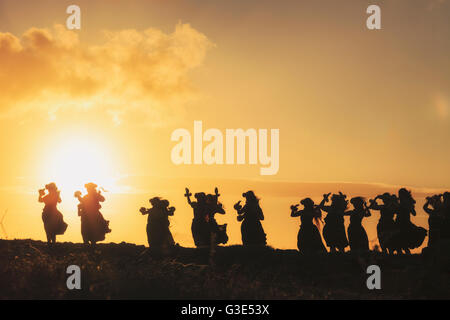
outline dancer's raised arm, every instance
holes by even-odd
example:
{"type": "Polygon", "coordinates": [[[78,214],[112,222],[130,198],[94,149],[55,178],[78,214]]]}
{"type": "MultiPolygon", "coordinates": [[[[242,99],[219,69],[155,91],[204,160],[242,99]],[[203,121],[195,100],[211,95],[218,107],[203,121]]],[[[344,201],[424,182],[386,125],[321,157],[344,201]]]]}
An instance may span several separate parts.
{"type": "Polygon", "coordinates": [[[299,210],[298,209],[299,204],[295,204],[297,205],[291,205],[290,210],[291,208],[291,217],[297,217],[301,215],[301,211],[299,210]]]}
{"type": "Polygon", "coordinates": [[[216,211],[213,213],[225,214],[225,211],[223,207],[222,203],[217,203],[217,205],[214,211],[216,211]]]}
{"type": "Polygon", "coordinates": [[[367,204],[365,200],[363,204],[364,208],[364,217],[370,217],[371,215],[370,208],[371,207],[367,206],[367,204]]]}
{"type": "Polygon", "coordinates": [[[379,198],[382,196],[378,195],[373,199],[370,199],[369,202],[370,203],[368,207],[368,209],[371,209],[380,211],[383,207],[383,206],[378,204],[377,201],[377,199],[381,199],[379,198]]]}
{"type": "Polygon", "coordinates": [[[105,197],[101,194],[101,191],[98,191],[97,194],[97,199],[99,202],[103,202],[105,201],[105,197]]]}
{"type": "Polygon", "coordinates": [[[82,195],[81,191],[75,191],[74,193],[74,197],[77,198],[81,203],[82,198],[81,195],[82,195]]]}
{"type": "Polygon", "coordinates": [[[172,206],[167,208],[167,213],[169,216],[173,216],[176,209],[176,208],[172,206]]]}
{"type": "Polygon", "coordinates": [[[38,202],[44,202],[45,193],[45,189],[39,189],[38,191],[39,193],[38,202]]]}
{"type": "Polygon", "coordinates": [[[234,206],[233,208],[236,210],[238,215],[240,215],[244,213],[244,210],[241,204],[240,205],[241,200],[239,200],[234,206]]]}
{"type": "Polygon", "coordinates": [[[191,195],[192,197],[192,192],[191,194],[189,190],[186,186],[185,190],[185,194],[184,195],[187,199],[188,204],[192,205],[192,203],[190,197],[191,195]]]}
{"type": "Polygon", "coordinates": [[[330,208],[330,206],[325,206],[325,202],[326,204],[329,200],[329,196],[332,194],[330,193],[328,193],[323,195],[323,199],[319,205],[318,206],[320,209],[325,211],[328,212],[330,208]]]}
{"type": "Polygon", "coordinates": [[[427,197],[426,200],[425,205],[424,203],[423,209],[427,214],[431,214],[435,211],[433,209],[429,208],[430,203],[432,199],[432,197],[427,197]]]}

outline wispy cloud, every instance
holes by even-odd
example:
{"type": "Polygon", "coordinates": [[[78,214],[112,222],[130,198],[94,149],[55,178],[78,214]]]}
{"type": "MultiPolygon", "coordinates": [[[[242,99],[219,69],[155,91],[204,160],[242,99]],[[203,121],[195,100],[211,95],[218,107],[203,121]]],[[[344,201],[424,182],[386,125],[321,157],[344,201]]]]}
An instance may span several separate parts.
{"type": "Polygon", "coordinates": [[[184,177],[172,178],[152,176],[124,176],[116,182],[121,186],[128,186],[127,193],[144,193],[149,194],[163,190],[167,192],[174,192],[183,193],[185,187],[191,187],[196,190],[213,190],[215,186],[222,190],[224,194],[239,194],[248,190],[254,190],[259,194],[270,197],[290,198],[293,197],[307,197],[320,198],[324,193],[341,191],[352,196],[360,196],[369,197],[386,192],[395,193],[401,188],[405,187],[411,190],[415,196],[422,197],[434,194],[441,193],[446,190],[439,188],[432,188],[386,184],[382,183],[346,182],[333,181],[325,182],[276,181],[269,181],[250,179],[236,179],[222,178],[218,179],[208,178],[190,178],[184,177]]]}
{"type": "Polygon", "coordinates": [[[172,33],[166,33],[152,28],[142,31],[132,29],[115,32],[105,31],[103,43],[95,45],[83,44],[75,32],[66,30],[63,26],[57,25],[50,29],[29,28],[21,37],[8,33],[0,33],[0,111],[2,115],[21,112],[31,109],[42,108],[54,117],[59,109],[99,107],[105,110],[116,124],[120,124],[124,115],[131,111],[140,113],[137,118],[148,117],[161,120],[163,110],[169,115],[171,109],[178,108],[196,96],[188,77],[189,71],[201,65],[208,49],[213,46],[206,36],[187,24],[178,23],[172,33]]]}

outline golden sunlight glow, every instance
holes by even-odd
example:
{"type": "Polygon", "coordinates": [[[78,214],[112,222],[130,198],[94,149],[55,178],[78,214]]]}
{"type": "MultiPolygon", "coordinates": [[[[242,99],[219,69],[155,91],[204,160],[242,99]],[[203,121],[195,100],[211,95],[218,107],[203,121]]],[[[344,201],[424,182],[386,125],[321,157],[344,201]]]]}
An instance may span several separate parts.
{"type": "MultiPolygon", "coordinates": [[[[385,192],[397,193],[400,186],[412,187],[418,215],[410,218],[418,225],[428,228],[428,215],[422,209],[426,197],[448,190],[450,186],[450,59],[450,31],[449,24],[450,0],[385,1],[388,14],[382,14],[382,30],[367,30],[365,1],[350,1],[345,5],[337,5],[332,1],[262,1],[256,6],[235,1],[208,1],[208,8],[200,9],[200,1],[152,1],[136,0],[134,7],[122,0],[106,6],[107,1],[81,1],[82,18],[90,16],[78,29],[68,30],[64,1],[20,1],[0,1],[0,147],[2,151],[0,170],[0,216],[8,209],[5,224],[10,238],[47,240],[42,219],[44,204],[38,201],[38,190],[53,181],[61,192],[61,202],[57,206],[69,226],[65,234],[58,237],[58,241],[82,241],[75,191],[86,193],[84,185],[90,181],[107,190],[101,210],[113,230],[105,241],[147,244],[146,220],[138,208],[150,206],[148,199],[158,196],[168,200],[177,209],[170,222],[174,239],[183,246],[194,246],[191,229],[193,212],[184,195],[186,186],[195,192],[212,192],[218,187],[227,214],[216,216],[219,223],[227,223],[230,244],[241,244],[241,228],[233,207],[244,191],[253,190],[261,200],[268,244],[277,248],[296,249],[300,219],[291,219],[289,207],[307,196],[320,203],[323,193],[343,191],[350,198],[361,195],[369,199],[385,192]],[[279,129],[279,171],[273,176],[260,176],[260,165],[175,164],[170,156],[177,143],[170,138],[176,129],[187,129],[191,136],[191,154],[196,151],[194,122],[202,120],[204,130],[215,129],[225,135],[228,129],[279,129]],[[411,23],[411,16],[420,18],[418,23],[411,23]],[[332,10],[322,8],[324,2],[332,6],[332,10]],[[225,10],[228,23],[216,23],[224,19],[225,10]],[[428,9],[429,2],[440,4],[428,9]]],[[[376,240],[379,213],[373,211],[365,226],[370,241],[376,240]]],[[[202,138],[201,155],[213,143],[202,138]]],[[[245,163],[249,162],[249,149],[246,141],[245,163]]],[[[269,136],[267,156],[272,156],[269,136]]]]}
{"type": "Polygon", "coordinates": [[[88,138],[73,138],[63,142],[60,146],[56,147],[47,160],[46,169],[44,173],[46,180],[55,182],[60,190],[66,195],[72,195],[76,190],[80,190],[84,192],[84,184],[88,182],[93,182],[107,190],[114,188],[114,174],[111,162],[111,158],[105,148],[88,138]]]}

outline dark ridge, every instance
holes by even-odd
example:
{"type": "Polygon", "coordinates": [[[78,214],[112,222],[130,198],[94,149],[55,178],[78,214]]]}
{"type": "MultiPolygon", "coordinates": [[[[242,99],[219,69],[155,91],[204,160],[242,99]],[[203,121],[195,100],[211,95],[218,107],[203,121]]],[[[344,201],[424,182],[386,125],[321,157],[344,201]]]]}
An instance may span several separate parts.
{"type": "Polygon", "coordinates": [[[378,252],[371,252],[363,256],[356,256],[349,253],[324,254],[316,256],[302,256],[295,250],[283,250],[266,247],[247,248],[242,246],[232,246],[218,247],[214,259],[209,258],[209,250],[179,247],[169,256],[162,256],[152,252],[144,246],[126,243],[100,243],[94,249],[79,243],[56,243],[52,248],[42,241],[26,240],[0,240],[0,299],[206,299],[405,299],[450,298],[450,264],[448,260],[435,261],[432,257],[424,254],[400,255],[389,256],[378,252]],[[73,264],[81,267],[82,290],[68,290],[66,286],[66,268],[73,264]],[[368,266],[374,264],[381,267],[381,290],[368,290],[365,282],[369,276],[366,272],[368,266]]]}

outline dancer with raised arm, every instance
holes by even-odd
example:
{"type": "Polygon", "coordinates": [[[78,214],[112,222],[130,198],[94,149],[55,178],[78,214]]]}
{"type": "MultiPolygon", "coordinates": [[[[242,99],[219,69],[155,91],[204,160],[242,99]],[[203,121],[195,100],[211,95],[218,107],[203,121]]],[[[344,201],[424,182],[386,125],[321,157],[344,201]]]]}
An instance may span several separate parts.
{"type": "Polygon", "coordinates": [[[331,254],[332,253],[337,251],[341,252],[345,252],[345,247],[349,246],[345,230],[344,219],[344,215],[348,205],[348,200],[346,200],[346,196],[340,192],[337,194],[333,194],[330,207],[324,204],[329,201],[330,193],[324,195],[322,202],[319,204],[319,208],[327,213],[327,215],[324,220],[325,220],[325,224],[323,230],[323,235],[327,245],[330,249],[331,254]]]}
{"type": "Polygon", "coordinates": [[[205,193],[201,192],[194,195],[197,201],[191,201],[190,197],[192,196],[188,188],[185,188],[185,196],[189,205],[193,208],[193,213],[194,215],[191,226],[191,230],[194,241],[196,247],[205,247],[209,246],[210,242],[210,236],[209,227],[206,215],[207,214],[206,195],[205,193]]]}
{"type": "Polygon", "coordinates": [[[169,217],[174,215],[175,207],[169,207],[169,201],[157,197],[153,197],[149,201],[152,207],[148,209],[144,207],[139,208],[142,215],[148,215],[147,226],[146,230],[149,247],[153,249],[160,250],[167,253],[175,244],[174,240],[169,228],[170,224],[169,217]]]}
{"type": "Polygon", "coordinates": [[[397,214],[395,222],[396,228],[397,229],[396,238],[394,241],[397,247],[405,253],[409,254],[411,249],[421,246],[427,234],[427,230],[422,227],[417,226],[411,222],[411,215],[416,216],[415,205],[416,202],[413,198],[410,191],[402,187],[398,192],[397,214]]]}
{"type": "Polygon", "coordinates": [[[439,246],[441,231],[444,219],[443,204],[442,198],[442,194],[438,194],[430,197],[427,197],[423,209],[429,216],[428,220],[429,228],[428,248],[435,249],[439,246]]]}
{"type": "Polygon", "coordinates": [[[214,194],[208,194],[206,197],[206,219],[208,223],[210,232],[210,242],[211,246],[215,246],[219,244],[226,244],[228,241],[227,228],[227,224],[219,225],[215,218],[215,214],[217,213],[222,215],[225,214],[225,211],[222,204],[218,200],[220,195],[216,186],[214,194]]]}
{"type": "Polygon", "coordinates": [[[78,214],[81,218],[81,231],[84,243],[95,245],[99,241],[103,241],[105,238],[105,234],[111,232],[109,225],[109,221],[105,220],[100,210],[101,206],[100,202],[104,202],[105,199],[101,192],[96,190],[97,186],[95,183],[88,183],[84,185],[88,193],[84,197],[80,191],[76,191],[74,195],[79,201],[78,210],[78,214]]]}
{"type": "Polygon", "coordinates": [[[45,204],[42,214],[42,219],[44,223],[44,228],[46,233],[47,241],[49,245],[56,243],[56,235],[60,235],[64,234],[66,230],[68,225],[64,222],[62,213],[57,209],[57,204],[61,202],[60,193],[55,183],[50,183],[45,185],[45,189],[40,189],[38,201],[45,204]]]}
{"type": "Polygon", "coordinates": [[[259,204],[259,198],[256,197],[253,191],[247,191],[241,195],[246,199],[246,204],[242,207],[239,200],[234,206],[234,208],[237,212],[237,221],[242,221],[241,228],[242,242],[244,246],[254,245],[259,246],[266,246],[266,235],[262,226],[261,222],[264,218],[263,212],[259,204]]]}
{"type": "Polygon", "coordinates": [[[305,198],[299,202],[305,207],[301,210],[298,209],[299,204],[293,205],[291,207],[291,217],[300,217],[301,223],[297,238],[297,246],[300,253],[306,254],[325,253],[326,249],[323,243],[319,230],[321,219],[321,209],[314,204],[313,200],[309,198],[305,198]]]}
{"type": "Polygon", "coordinates": [[[443,222],[441,230],[441,242],[448,248],[450,248],[450,192],[444,192],[442,197],[443,201],[442,209],[443,217],[443,222]]]}
{"type": "Polygon", "coordinates": [[[367,207],[365,199],[361,197],[353,197],[350,201],[354,208],[353,210],[346,211],[345,215],[350,216],[350,223],[347,230],[349,243],[350,248],[352,252],[369,252],[369,245],[367,233],[362,225],[363,218],[372,216],[368,207],[367,207]]]}
{"type": "Polygon", "coordinates": [[[377,235],[380,246],[383,252],[387,254],[391,253],[396,250],[393,240],[394,240],[394,235],[396,231],[394,218],[396,213],[397,208],[396,201],[396,196],[386,192],[386,193],[377,196],[373,199],[369,200],[370,204],[368,208],[372,210],[380,211],[380,216],[379,220],[377,224],[377,235]],[[380,200],[384,203],[380,204],[376,201],[380,200]]]}

